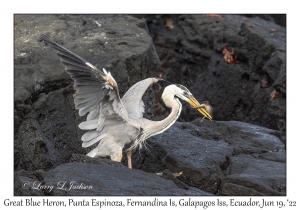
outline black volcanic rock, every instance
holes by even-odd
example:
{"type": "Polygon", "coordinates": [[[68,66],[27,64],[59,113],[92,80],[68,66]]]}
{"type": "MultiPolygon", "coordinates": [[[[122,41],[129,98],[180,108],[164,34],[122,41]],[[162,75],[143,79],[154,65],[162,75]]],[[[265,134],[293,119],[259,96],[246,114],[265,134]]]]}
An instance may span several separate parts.
{"type": "Polygon", "coordinates": [[[196,187],[208,192],[218,195],[285,195],[286,191],[286,153],[284,149],[284,145],[279,138],[281,132],[251,124],[234,121],[205,121],[203,122],[199,119],[191,123],[177,122],[168,130],[163,133],[148,140],[149,144],[150,156],[146,152],[139,156],[138,152],[135,152],[133,165],[139,167],[146,171],[153,171],[152,167],[148,168],[149,162],[158,166],[157,170],[162,170],[158,167],[162,165],[174,173],[182,172],[178,179],[190,186],[196,187]],[[146,163],[145,167],[140,162],[146,163]]]}
{"type": "Polygon", "coordinates": [[[30,188],[21,190],[19,186],[25,181],[31,184],[38,183],[48,186],[56,186],[62,180],[68,181],[66,187],[70,187],[70,182],[75,181],[77,185],[83,184],[94,188],[88,190],[69,190],[54,189],[50,192],[42,191],[42,195],[214,195],[229,195],[233,196],[242,195],[286,195],[286,154],[284,147],[278,137],[280,132],[255,125],[233,121],[203,121],[197,120],[192,123],[177,123],[165,132],[148,140],[148,150],[134,151],[133,156],[133,169],[128,169],[126,164],[119,163],[103,158],[92,158],[79,154],[72,154],[68,163],[62,163],[48,171],[41,169],[29,173],[23,170],[15,172],[15,195],[41,194],[30,188]],[[154,173],[162,173],[161,177],[154,173]],[[172,177],[172,173],[178,174],[172,177]]]}
{"type": "Polygon", "coordinates": [[[160,178],[158,175],[144,172],[140,170],[128,169],[127,167],[120,164],[114,164],[106,163],[111,161],[104,162],[100,160],[98,164],[88,163],[77,163],[75,162],[62,164],[55,168],[47,172],[42,170],[37,171],[34,173],[43,178],[42,185],[50,186],[54,186],[52,191],[45,192],[45,195],[52,195],[59,196],[63,195],[70,196],[75,195],[88,196],[86,195],[92,196],[96,195],[101,196],[107,195],[138,196],[144,195],[148,196],[159,195],[188,195],[193,196],[198,195],[212,195],[197,188],[192,187],[188,190],[185,190],[178,187],[171,181],[160,178]],[[91,188],[86,189],[75,189],[71,188],[72,183],[79,186],[82,184],[91,188]],[[61,183],[62,180],[67,183],[61,183]]]}
{"type": "MultiPolygon", "coordinates": [[[[148,22],[150,32],[152,36],[159,56],[162,61],[161,69],[163,77],[171,82],[185,85],[199,101],[208,100],[214,109],[214,120],[234,120],[247,122],[275,129],[283,130],[282,140],[285,141],[286,101],[286,28],[276,24],[270,15],[258,15],[265,19],[250,14],[248,18],[240,15],[186,15],[144,15],[148,22]],[[224,61],[222,52],[225,42],[229,51],[233,48],[239,64],[229,64],[224,61]],[[174,27],[171,31],[166,28],[165,22],[166,18],[172,18],[174,27]],[[270,101],[270,94],[275,90],[279,92],[279,97],[270,101]]],[[[187,105],[184,105],[181,117],[181,121],[191,121],[198,118],[198,113],[187,105]]],[[[281,15],[283,20],[286,15],[281,15]]]]}
{"type": "Polygon", "coordinates": [[[65,80],[71,80],[60,63],[53,49],[48,47],[43,43],[36,42],[39,34],[45,34],[67,48],[89,61],[100,69],[104,68],[110,71],[119,83],[119,87],[121,94],[138,81],[149,76],[158,74],[159,61],[153,45],[152,40],[147,31],[147,26],[144,20],[137,19],[130,16],[108,15],[15,15],[15,38],[14,42],[15,46],[15,56],[14,60],[15,68],[15,102],[22,102],[29,98],[32,94],[37,95],[42,92],[50,91],[55,88],[59,89],[61,85],[67,83],[65,80]],[[48,87],[55,85],[59,87],[48,87]]]}
{"type": "Polygon", "coordinates": [[[274,154],[271,153],[275,153],[276,158],[271,160],[266,159],[263,155],[243,154],[238,155],[230,158],[230,164],[226,171],[226,178],[223,180],[219,190],[218,195],[230,195],[234,196],[239,195],[249,196],[254,195],[265,195],[269,196],[280,195],[286,195],[286,174],[285,153],[282,151],[269,151],[268,157],[269,156],[274,154]],[[283,158],[284,160],[280,159],[283,158]]]}
{"type": "Polygon", "coordinates": [[[83,153],[87,151],[81,147],[81,142],[80,140],[81,136],[84,132],[79,129],[78,126],[83,117],[79,118],[73,102],[72,95],[73,90],[70,84],[68,87],[52,91],[47,94],[43,93],[40,94],[38,99],[32,104],[32,110],[26,115],[25,119],[21,124],[16,135],[19,146],[21,156],[20,161],[21,167],[30,171],[43,168],[46,169],[56,166],[67,161],[73,153],[83,153]]]}
{"type": "Polygon", "coordinates": [[[40,180],[31,173],[27,172],[29,171],[22,170],[18,170],[20,171],[15,172],[14,177],[14,196],[43,196],[44,194],[45,193],[41,190],[38,190],[34,189],[34,183],[40,183],[40,180]]]}

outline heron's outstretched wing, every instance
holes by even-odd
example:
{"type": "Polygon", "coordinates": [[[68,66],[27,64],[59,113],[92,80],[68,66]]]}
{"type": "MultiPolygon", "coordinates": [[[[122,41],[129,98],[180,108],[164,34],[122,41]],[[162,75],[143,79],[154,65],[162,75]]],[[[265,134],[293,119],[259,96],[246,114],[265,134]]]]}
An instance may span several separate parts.
{"type": "Polygon", "coordinates": [[[144,104],[142,100],[142,98],[145,92],[148,88],[149,86],[158,81],[158,79],[154,78],[148,78],[137,83],[130,88],[125,94],[122,98],[122,101],[127,111],[129,116],[132,118],[141,118],[143,117],[144,109],[144,104]]]}
{"type": "Polygon", "coordinates": [[[87,120],[79,125],[80,128],[85,130],[96,129],[96,131],[90,131],[84,135],[83,134],[82,141],[86,142],[85,147],[95,143],[101,139],[100,136],[105,134],[101,131],[103,128],[107,119],[119,121],[119,118],[123,119],[133,126],[139,128],[139,124],[130,118],[119,96],[118,87],[116,82],[110,73],[104,69],[102,71],[84,59],[53,41],[44,35],[39,37],[39,42],[43,41],[47,43],[56,50],[59,57],[66,71],[74,81],[74,88],[76,91],[74,95],[75,108],[79,110],[79,115],[82,116],[88,113],[87,120]]]}

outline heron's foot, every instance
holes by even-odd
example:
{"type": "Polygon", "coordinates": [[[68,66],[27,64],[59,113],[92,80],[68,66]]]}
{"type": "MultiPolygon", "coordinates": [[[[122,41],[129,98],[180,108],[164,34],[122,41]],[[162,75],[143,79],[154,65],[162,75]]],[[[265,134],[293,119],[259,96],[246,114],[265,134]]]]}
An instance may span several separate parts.
{"type": "Polygon", "coordinates": [[[171,176],[178,177],[182,175],[183,171],[182,171],[178,173],[172,173],[167,169],[166,169],[162,172],[155,173],[160,176],[161,176],[165,175],[163,176],[171,176]]]}
{"type": "Polygon", "coordinates": [[[183,172],[182,170],[181,172],[177,173],[173,173],[174,176],[177,177],[181,176],[183,172]]]}
{"type": "Polygon", "coordinates": [[[166,168],[163,172],[155,173],[165,179],[167,179],[171,180],[179,187],[184,189],[188,189],[189,188],[188,185],[187,185],[183,182],[176,178],[182,175],[183,171],[182,171],[178,173],[172,173],[167,169],[166,168]]]}

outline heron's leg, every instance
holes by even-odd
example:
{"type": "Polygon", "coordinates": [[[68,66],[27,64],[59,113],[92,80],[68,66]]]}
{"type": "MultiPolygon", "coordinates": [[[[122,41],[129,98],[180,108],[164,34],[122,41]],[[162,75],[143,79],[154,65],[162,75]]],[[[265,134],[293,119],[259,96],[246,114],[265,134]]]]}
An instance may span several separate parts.
{"type": "Polygon", "coordinates": [[[126,153],[128,161],[128,168],[132,169],[132,162],[131,161],[132,151],[130,150],[131,151],[127,151],[126,153]]]}

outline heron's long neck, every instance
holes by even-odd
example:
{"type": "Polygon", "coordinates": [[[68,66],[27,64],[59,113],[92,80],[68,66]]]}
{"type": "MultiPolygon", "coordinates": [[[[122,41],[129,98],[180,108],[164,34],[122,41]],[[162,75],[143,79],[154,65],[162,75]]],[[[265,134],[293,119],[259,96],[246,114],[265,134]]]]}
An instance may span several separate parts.
{"type": "Polygon", "coordinates": [[[159,121],[156,122],[157,126],[156,127],[160,129],[155,133],[158,134],[163,132],[166,130],[174,124],[180,115],[182,108],[182,106],[178,98],[176,98],[173,96],[171,97],[162,97],[163,100],[166,106],[172,109],[170,115],[169,113],[168,117],[163,120],[159,121]]]}
{"type": "Polygon", "coordinates": [[[136,141],[134,143],[128,150],[131,150],[135,148],[139,145],[141,146],[146,139],[152,136],[159,134],[163,132],[173,125],[178,118],[181,112],[182,106],[178,99],[173,96],[164,96],[163,94],[162,98],[166,105],[168,107],[172,109],[171,112],[168,117],[163,120],[159,121],[154,121],[146,120],[147,124],[142,131],[137,137],[136,141]]]}

